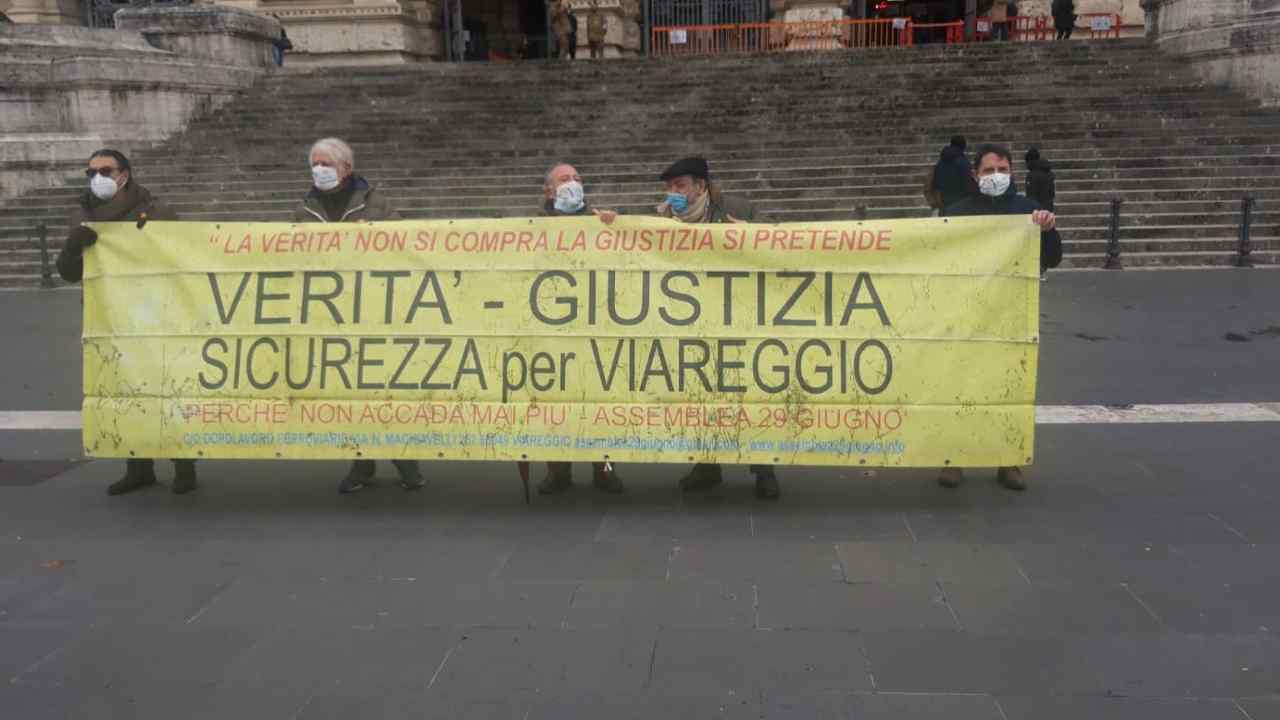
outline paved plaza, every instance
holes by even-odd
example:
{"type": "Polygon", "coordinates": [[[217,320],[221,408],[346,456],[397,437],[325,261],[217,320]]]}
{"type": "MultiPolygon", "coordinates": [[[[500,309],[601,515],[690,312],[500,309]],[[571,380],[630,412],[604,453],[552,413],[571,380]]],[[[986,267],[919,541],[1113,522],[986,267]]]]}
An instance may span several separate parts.
{"type": "MultiPolygon", "coordinates": [[[[201,462],[198,493],[170,495],[171,465],[158,463],[161,485],[121,498],[103,492],[122,470],[118,460],[80,461],[77,431],[0,429],[0,718],[585,718],[934,718],[950,720],[1276,720],[1280,704],[1280,422],[1213,423],[1041,425],[1029,491],[1014,494],[995,485],[992,471],[972,471],[964,488],[943,490],[930,471],[783,467],[781,501],[757,502],[745,467],[728,469],[725,485],[709,496],[680,496],[677,465],[624,465],[625,496],[592,492],[587,465],[579,465],[575,492],[526,505],[512,464],[428,462],[426,490],[406,494],[387,465],[377,486],[351,497],[334,492],[345,467],[337,462],[201,462]]],[[[1280,273],[1273,270],[1058,272],[1043,286],[1040,403],[1055,406],[1280,403],[1280,273]]],[[[69,411],[80,405],[79,291],[0,294],[4,356],[0,411],[69,411]]]]}

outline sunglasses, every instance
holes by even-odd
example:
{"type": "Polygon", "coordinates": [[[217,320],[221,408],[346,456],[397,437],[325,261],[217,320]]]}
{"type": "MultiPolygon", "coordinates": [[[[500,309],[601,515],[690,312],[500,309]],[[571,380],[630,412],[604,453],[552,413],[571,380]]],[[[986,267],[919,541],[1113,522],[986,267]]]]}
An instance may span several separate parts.
{"type": "Polygon", "coordinates": [[[95,175],[100,174],[104,177],[111,178],[119,171],[113,167],[105,167],[101,168],[89,168],[85,170],[85,176],[91,180],[95,175]]]}

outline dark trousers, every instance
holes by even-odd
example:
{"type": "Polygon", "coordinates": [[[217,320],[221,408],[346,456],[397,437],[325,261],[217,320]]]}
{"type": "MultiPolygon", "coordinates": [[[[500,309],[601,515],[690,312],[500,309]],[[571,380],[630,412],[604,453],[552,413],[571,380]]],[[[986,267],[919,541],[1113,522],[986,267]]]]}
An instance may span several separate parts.
{"type": "MultiPolygon", "coordinates": [[[[376,460],[361,459],[353,461],[351,470],[357,472],[367,477],[373,477],[376,471],[376,460]]],[[[406,477],[414,475],[418,473],[418,461],[414,460],[391,460],[393,464],[402,477],[406,477]]]]}
{"type": "MultiPolygon", "coordinates": [[[[772,473],[775,466],[771,464],[749,464],[749,472],[753,474],[764,473],[772,473]]],[[[718,463],[699,463],[695,465],[694,470],[696,470],[701,466],[718,466],[718,463]]]]}
{"type": "MultiPolygon", "coordinates": [[[[150,459],[126,459],[126,472],[130,474],[143,473],[154,473],[154,460],[150,459]]],[[[194,468],[195,459],[173,459],[176,470],[184,465],[194,468]]]]}
{"type": "Polygon", "coordinates": [[[603,41],[593,42],[595,41],[589,43],[590,53],[590,59],[604,59],[604,45],[603,41]]]}
{"type": "MultiPolygon", "coordinates": [[[[572,463],[568,462],[546,462],[548,473],[554,476],[567,476],[571,474],[572,468],[572,463]]],[[[602,462],[592,462],[593,473],[604,473],[605,463],[602,462]]]]}

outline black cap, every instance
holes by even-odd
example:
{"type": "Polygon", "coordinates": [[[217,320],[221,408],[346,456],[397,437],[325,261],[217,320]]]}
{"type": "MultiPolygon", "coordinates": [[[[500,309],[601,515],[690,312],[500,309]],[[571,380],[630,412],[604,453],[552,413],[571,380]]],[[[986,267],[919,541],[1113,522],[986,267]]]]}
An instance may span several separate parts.
{"type": "Polygon", "coordinates": [[[660,176],[660,180],[667,181],[673,178],[688,175],[696,178],[709,179],[709,168],[705,159],[698,157],[687,157],[677,161],[667,168],[660,176]]]}

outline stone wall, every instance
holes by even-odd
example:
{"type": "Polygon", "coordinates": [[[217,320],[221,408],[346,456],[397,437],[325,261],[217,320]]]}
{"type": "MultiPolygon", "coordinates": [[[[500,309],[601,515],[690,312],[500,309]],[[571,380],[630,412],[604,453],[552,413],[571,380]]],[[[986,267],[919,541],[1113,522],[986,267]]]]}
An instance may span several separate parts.
{"type": "Polygon", "coordinates": [[[1269,106],[1280,106],[1280,0],[1144,0],[1147,17],[1147,34],[1163,51],[1185,56],[1207,82],[1228,84],[1269,106]]]}
{"type": "Polygon", "coordinates": [[[163,140],[182,130],[194,116],[208,113],[246,89],[273,66],[270,41],[280,29],[274,21],[230,8],[202,8],[122,10],[116,19],[123,29],[107,30],[60,25],[0,24],[0,128],[0,198],[15,196],[32,187],[54,185],[81,168],[89,152],[108,145],[127,151],[163,140]]]}

